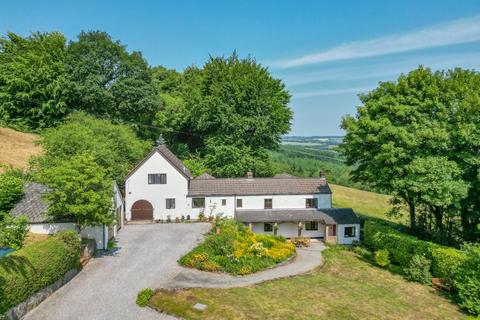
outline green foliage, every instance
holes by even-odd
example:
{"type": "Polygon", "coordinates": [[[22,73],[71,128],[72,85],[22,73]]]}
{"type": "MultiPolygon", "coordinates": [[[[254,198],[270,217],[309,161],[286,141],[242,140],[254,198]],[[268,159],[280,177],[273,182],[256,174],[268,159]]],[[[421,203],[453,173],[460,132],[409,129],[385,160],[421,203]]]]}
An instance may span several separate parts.
{"type": "MultiPolygon", "coordinates": [[[[0,212],[9,212],[14,206],[21,198],[23,194],[24,181],[19,177],[12,172],[8,171],[0,175],[0,212]]],[[[0,219],[1,222],[1,216],[0,219]]]]}
{"type": "Polygon", "coordinates": [[[8,125],[20,129],[28,130],[40,128],[50,127],[58,123],[69,111],[67,104],[69,85],[65,68],[66,55],[65,48],[66,40],[64,36],[58,32],[46,33],[34,33],[27,37],[22,37],[9,31],[6,36],[0,39],[0,126],[8,125]]]}
{"type": "Polygon", "coordinates": [[[463,263],[466,258],[465,252],[453,248],[439,247],[431,250],[432,269],[432,273],[434,277],[453,279],[453,278],[461,264],[463,263]]]}
{"type": "Polygon", "coordinates": [[[44,154],[41,155],[36,164],[41,169],[58,166],[58,163],[66,161],[71,157],[80,154],[88,154],[92,156],[96,162],[105,170],[108,177],[122,185],[125,176],[129,171],[146,153],[150,148],[149,144],[138,139],[132,129],[124,125],[120,125],[114,124],[107,120],[100,120],[81,112],[75,112],[68,116],[63,124],[55,128],[47,129],[42,134],[40,142],[44,150],[44,154]]]}
{"type": "Polygon", "coordinates": [[[478,316],[480,315],[480,247],[479,243],[474,245],[467,245],[463,248],[466,253],[467,258],[465,260],[459,267],[453,278],[456,291],[456,297],[460,307],[472,314],[478,316]]]}
{"type": "Polygon", "coordinates": [[[104,169],[96,163],[94,157],[90,155],[79,154],[60,162],[55,166],[44,169],[38,177],[42,183],[47,185],[52,189],[44,196],[50,204],[48,211],[48,215],[52,217],[73,217],[80,228],[93,225],[109,224],[115,221],[112,211],[111,199],[113,195],[112,184],[104,169]]]}
{"type": "Polygon", "coordinates": [[[423,255],[421,256],[431,257],[430,251],[434,249],[440,247],[440,246],[428,241],[424,241],[398,231],[387,225],[377,222],[367,220],[364,225],[364,244],[371,249],[374,250],[386,249],[390,252],[392,262],[404,267],[408,266],[414,255],[423,255]]]}
{"type": "Polygon", "coordinates": [[[268,165],[265,149],[277,147],[283,134],[289,132],[292,111],[287,107],[290,97],[281,81],[273,78],[266,69],[250,58],[241,59],[234,53],[229,58],[213,57],[201,68],[191,67],[185,70],[180,81],[173,74],[168,77],[168,82],[179,83],[177,89],[168,89],[169,96],[163,96],[164,108],[156,115],[156,122],[160,126],[169,145],[186,145],[190,153],[197,153],[205,159],[213,174],[221,176],[229,175],[242,176],[248,171],[247,165],[254,165],[258,175],[266,175],[268,165]],[[233,156],[223,157],[217,156],[215,152],[222,152],[222,156],[232,151],[233,156]]]}
{"type": "Polygon", "coordinates": [[[403,269],[406,279],[413,281],[419,282],[423,284],[428,284],[431,282],[432,276],[430,272],[431,261],[425,257],[420,255],[415,255],[410,262],[409,266],[403,269]]]}
{"type": "Polygon", "coordinates": [[[382,267],[387,267],[390,263],[390,255],[388,250],[384,249],[379,249],[381,250],[376,251],[374,257],[377,264],[382,267]]]}
{"type": "Polygon", "coordinates": [[[7,247],[16,249],[20,249],[23,245],[24,240],[29,230],[28,219],[24,216],[16,218],[12,217],[10,214],[6,213],[0,221],[0,247],[7,247]]]}
{"type": "Polygon", "coordinates": [[[143,307],[147,306],[148,303],[151,298],[154,294],[154,293],[153,289],[149,288],[144,288],[139,292],[137,296],[136,303],[138,306],[143,307]]]}
{"type": "Polygon", "coordinates": [[[356,166],[352,176],[357,181],[364,182],[395,196],[409,205],[411,226],[427,234],[432,233],[446,243],[454,241],[455,234],[460,234],[465,240],[476,241],[480,238],[480,234],[476,227],[480,220],[480,203],[478,199],[480,184],[478,177],[480,170],[480,108],[478,102],[480,98],[480,76],[478,72],[459,69],[436,72],[420,67],[408,74],[400,76],[396,82],[383,82],[375,90],[360,96],[363,105],[359,108],[355,117],[346,116],[341,125],[348,132],[340,149],[347,159],[347,164],[356,166]],[[416,220],[419,210],[427,212],[418,225],[416,220]]]}
{"type": "Polygon", "coordinates": [[[80,242],[77,234],[72,231],[64,231],[43,241],[33,243],[19,250],[14,252],[0,260],[0,314],[21,302],[40,289],[53,283],[62,277],[69,270],[79,267],[80,249],[80,242]]]}
{"type": "Polygon", "coordinates": [[[204,165],[203,161],[200,157],[196,156],[197,157],[193,157],[183,160],[184,165],[190,170],[191,174],[195,177],[199,176],[208,171],[207,167],[204,165]]]}
{"type": "Polygon", "coordinates": [[[213,231],[207,237],[204,242],[182,257],[179,261],[182,265],[208,271],[224,271],[235,275],[239,275],[251,273],[267,268],[285,260],[290,257],[295,253],[295,248],[293,244],[287,241],[282,237],[267,235],[259,235],[255,234],[242,224],[234,220],[222,220],[217,223],[220,229],[220,235],[213,231]]]}
{"type": "MultiPolygon", "coordinates": [[[[155,114],[160,108],[160,102],[156,96],[156,91],[153,85],[151,71],[147,63],[139,52],[128,53],[125,47],[118,41],[114,41],[107,33],[99,31],[80,32],[77,41],[70,41],[67,52],[67,71],[72,84],[71,97],[69,104],[88,113],[111,119],[149,125],[155,114]]],[[[137,131],[151,138],[155,138],[155,132],[149,127],[140,126],[137,131]]]]}

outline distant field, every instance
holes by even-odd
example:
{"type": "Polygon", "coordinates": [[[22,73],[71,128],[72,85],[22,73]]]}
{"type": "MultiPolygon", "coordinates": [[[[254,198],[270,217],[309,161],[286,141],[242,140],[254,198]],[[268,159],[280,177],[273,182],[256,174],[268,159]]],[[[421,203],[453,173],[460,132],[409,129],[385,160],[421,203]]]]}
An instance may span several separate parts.
{"type": "Polygon", "coordinates": [[[406,211],[405,211],[400,219],[399,219],[385,215],[392,207],[389,202],[391,196],[356,189],[333,184],[329,183],[333,193],[333,207],[352,207],[356,213],[363,215],[387,220],[399,223],[405,223],[407,218],[406,211]]]}
{"type": "MultiPolygon", "coordinates": [[[[41,148],[33,143],[38,139],[38,135],[29,133],[23,133],[7,128],[0,128],[0,165],[4,165],[22,169],[27,167],[29,158],[33,155],[37,155],[41,152],[41,148]]],[[[0,167],[0,172],[5,169],[0,167]]]]}

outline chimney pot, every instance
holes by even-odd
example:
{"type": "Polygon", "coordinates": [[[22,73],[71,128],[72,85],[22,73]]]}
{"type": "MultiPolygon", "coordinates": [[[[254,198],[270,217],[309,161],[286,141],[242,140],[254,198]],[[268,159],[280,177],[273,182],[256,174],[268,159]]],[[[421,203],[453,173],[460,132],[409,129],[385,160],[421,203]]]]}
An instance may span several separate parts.
{"type": "Polygon", "coordinates": [[[247,174],[247,178],[249,179],[253,179],[253,172],[252,171],[248,171],[247,174]]]}
{"type": "Polygon", "coordinates": [[[319,174],[320,178],[325,179],[326,179],[326,174],[324,170],[320,170],[319,174]]]}

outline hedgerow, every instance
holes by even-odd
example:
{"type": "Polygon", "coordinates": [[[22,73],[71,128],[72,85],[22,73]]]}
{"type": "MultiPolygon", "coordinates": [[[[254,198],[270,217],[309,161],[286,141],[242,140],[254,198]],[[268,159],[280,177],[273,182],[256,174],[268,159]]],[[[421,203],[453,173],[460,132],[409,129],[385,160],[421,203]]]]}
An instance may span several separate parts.
{"type": "Polygon", "coordinates": [[[213,231],[206,238],[204,242],[195,248],[179,260],[180,264],[206,271],[223,271],[231,274],[240,275],[252,273],[267,268],[285,260],[292,256],[295,252],[295,246],[284,238],[279,236],[265,235],[255,234],[242,224],[233,220],[223,220],[218,223],[220,230],[219,234],[213,231]]]}
{"type": "Polygon", "coordinates": [[[80,247],[80,242],[77,234],[73,231],[63,231],[43,241],[33,243],[15,252],[4,258],[0,259],[0,315],[24,300],[37,291],[53,283],[59,279],[69,270],[79,267],[80,247]]]}

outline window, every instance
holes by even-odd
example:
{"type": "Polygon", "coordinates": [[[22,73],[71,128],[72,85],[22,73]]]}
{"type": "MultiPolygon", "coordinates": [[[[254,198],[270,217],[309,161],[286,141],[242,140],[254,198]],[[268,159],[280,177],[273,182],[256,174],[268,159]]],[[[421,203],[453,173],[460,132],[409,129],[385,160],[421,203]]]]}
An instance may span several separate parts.
{"type": "Polygon", "coordinates": [[[344,237],[355,237],[356,235],[356,227],[345,227],[344,230],[344,237]]]}
{"type": "Polygon", "coordinates": [[[192,208],[204,208],[205,206],[205,198],[192,198],[192,208]]]}
{"type": "Polygon", "coordinates": [[[236,199],[236,207],[238,208],[242,208],[243,204],[243,199],[236,199]]]}
{"type": "Polygon", "coordinates": [[[222,199],[222,206],[226,206],[226,202],[227,200],[226,199],[222,199]]]}
{"type": "Polygon", "coordinates": [[[318,204],[317,200],[319,199],[315,198],[308,198],[310,199],[306,199],[306,208],[316,208],[317,206],[317,202],[318,204]]]}
{"type": "Polygon", "coordinates": [[[272,232],[273,230],[273,224],[271,223],[264,223],[264,232],[272,232]]]}
{"type": "Polygon", "coordinates": [[[305,230],[308,231],[314,231],[318,230],[318,222],[316,221],[307,221],[305,224],[305,230]]]}
{"type": "Polygon", "coordinates": [[[272,209],[272,199],[264,199],[264,209],[272,209]]]}
{"type": "Polygon", "coordinates": [[[169,198],[171,199],[166,199],[166,209],[175,209],[175,199],[173,198],[169,198]]]}
{"type": "Polygon", "coordinates": [[[167,179],[166,174],[148,174],[148,184],[165,184],[167,183],[167,179]]]}

